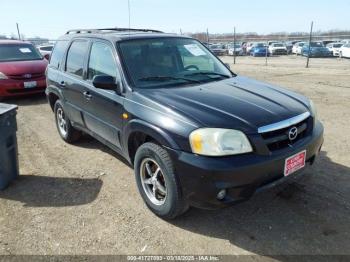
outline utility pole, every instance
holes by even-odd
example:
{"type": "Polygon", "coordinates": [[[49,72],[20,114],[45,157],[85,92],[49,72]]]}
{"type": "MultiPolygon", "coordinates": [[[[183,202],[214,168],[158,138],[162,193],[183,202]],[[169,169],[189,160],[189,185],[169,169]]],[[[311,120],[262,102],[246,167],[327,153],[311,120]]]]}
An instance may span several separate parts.
{"type": "Polygon", "coordinates": [[[234,27],[234,45],[233,43],[234,47],[233,49],[234,51],[234,64],[236,64],[236,27],[234,27]]]}
{"type": "Polygon", "coordinates": [[[311,25],[309,40],[308,53],[306,67],[307,69],[309,66],[310,55],[311,47],[312,36],[313,30],[313,22],[312,20],[311,25]]]}
{"type": "Polygon", "coordinates": [[[18,36],[18,39],[21,40],[20,32],[18,23],[16,23],[18,36]]]}
{"type": "Polygon", "coordinates": [[[265,59],[265,66],[269,65],[268,64],[268,57],[269,51],[268,46],[269,48],[268,44],[268,40],[266,43],[265,59]]]}
{"type": "Polygon", "coordinates": [[[207,27],[207,43],[209,44],[210,39],[209,38],[209,32],[207,27]]]}
{"type": "Polygon", "coordinates": [[[182,30],[180,27],[180,35],[183,35],[182,30]]]}

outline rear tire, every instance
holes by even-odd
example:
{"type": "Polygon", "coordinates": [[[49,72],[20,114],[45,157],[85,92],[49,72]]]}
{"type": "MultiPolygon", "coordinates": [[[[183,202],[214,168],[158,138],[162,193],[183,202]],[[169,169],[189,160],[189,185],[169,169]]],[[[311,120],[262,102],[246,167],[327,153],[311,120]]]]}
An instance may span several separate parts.
{"type": "Polygon", "coordinates": [[[188,206],[182,196],[181,187],[175,172],[172,161],[166,150],[162,147],[154,143],[149,142],[140,146],[137,151],[135,157],[134,165],[136,182],[137,182],[138,189],[145,203],[152,212],[164,219],[173,219],[182,214],[188,210],[188,206]]]}
{"type": "Polygon", "coordinates": [[[63,106],[60,100],[55,101],[54,109],[55,117],[57,130],[63,140],[68,143],[72,143],[77,141],[82,136],[81,132],[77,130],[72,126],[70,121],[63,108],[63,106]]]}

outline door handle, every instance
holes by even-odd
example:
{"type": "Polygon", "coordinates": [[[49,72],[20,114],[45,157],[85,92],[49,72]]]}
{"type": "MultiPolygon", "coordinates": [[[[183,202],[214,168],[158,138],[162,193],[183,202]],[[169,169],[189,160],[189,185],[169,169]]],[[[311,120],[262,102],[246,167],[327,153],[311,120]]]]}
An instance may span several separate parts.
{"type": "Polygon", "coordinates": [[[92,96],[88,91],[84,91],[86,92],[83,92],[84,97],[88,100],[89,100],[93,97],[92,96]]]}

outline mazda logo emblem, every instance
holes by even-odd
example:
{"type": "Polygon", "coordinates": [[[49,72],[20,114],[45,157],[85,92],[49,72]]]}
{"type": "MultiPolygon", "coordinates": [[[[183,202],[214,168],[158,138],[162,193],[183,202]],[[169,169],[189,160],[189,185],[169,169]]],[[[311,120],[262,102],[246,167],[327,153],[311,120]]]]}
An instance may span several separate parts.
{"type": "Polygon", "coordinates": [[[298,135],[298,129],[296,127],[292,127],[289,131],[288,133],[288,137],[290,141],[292,141],[296,139],[298,135]]]}

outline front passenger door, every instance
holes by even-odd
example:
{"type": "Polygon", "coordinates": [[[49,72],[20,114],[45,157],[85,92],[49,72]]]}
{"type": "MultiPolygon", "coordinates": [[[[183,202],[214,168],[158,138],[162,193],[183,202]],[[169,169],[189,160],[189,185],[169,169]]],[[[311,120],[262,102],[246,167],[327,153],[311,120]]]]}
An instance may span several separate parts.
{"type": "Polygon", "coordinates": [[[86,127],[95,134],[117,147],[120,148],[120,134],[122,127],[123,102],[124,98],[116,93],[114,90],[109,90],[97,89],[91,84],[95,75],[106,75],[111,76],[121,85],[119,69],[118,70],[113,48],[109,43],[101,40],[92,42],[91,48],[88,61],[87,80],[86,78],[87,84],[85,93],[86,105],[83,113],[86,127]]]}

